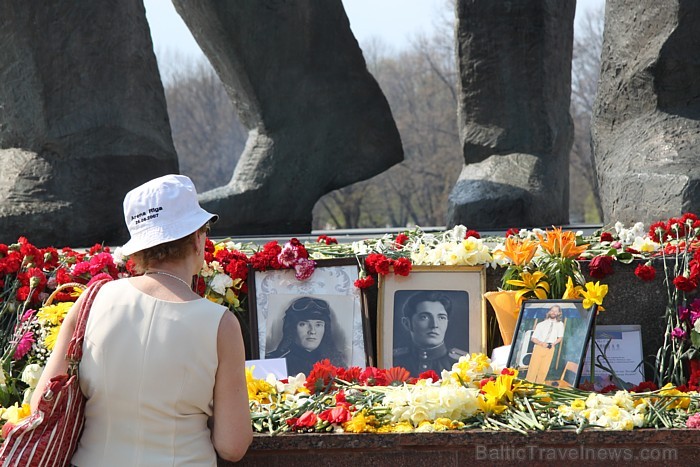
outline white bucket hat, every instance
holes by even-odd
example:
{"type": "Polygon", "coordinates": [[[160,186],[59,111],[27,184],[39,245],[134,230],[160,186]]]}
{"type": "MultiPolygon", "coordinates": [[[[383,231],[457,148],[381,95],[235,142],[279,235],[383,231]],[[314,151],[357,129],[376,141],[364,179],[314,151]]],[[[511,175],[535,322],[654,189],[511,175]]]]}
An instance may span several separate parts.
{"type": "Polygon", "coordinates": [[[123,205],[125,219],[131,238],[122,248],[122,253],[127,256],[139,251],[161,244],[182,238],[194,232],[209,221],[216,222],[218,215],[212,214],[201,208],[198,202],[196,190],[190,178],[182,175],[166,175],[147,182],[135,188],[126,194],[123,205]]]}

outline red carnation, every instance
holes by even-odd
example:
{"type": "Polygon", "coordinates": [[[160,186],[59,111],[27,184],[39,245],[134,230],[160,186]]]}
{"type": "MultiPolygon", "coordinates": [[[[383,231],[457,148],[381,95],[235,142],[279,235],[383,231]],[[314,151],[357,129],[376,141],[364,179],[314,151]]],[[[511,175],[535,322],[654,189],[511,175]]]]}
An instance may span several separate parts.
{"type": "Polygon", "coordinates": [[[477,238],[475,239],[480,239],[481,237],[479,233],[475,230],[467,230],[467,231],[464,238],[466,239],[470,237],[477,238]]]}
{"type": "Polygon", "coordinates": [[[325,243],[326,245],[337,244],[338,242],[336,238],[328,236],[329,235],[322,234],[317,237],[316,242],[319,243],[325,243]]]}
{"type": "Polygon", "coordinates": [[[389,273],[391,265],[390,259],[383,255],[378,253],[372,253],[367,256],[365,261],[366,268],[368,273],[372,275],[379,274],[385,275],[389,273]]]}
{"type": "Polygon", "coordinates": [[[590,261],[589,266],[589,272],[591,277],[597,279],[601,279],[613,273],[613,269],[612,265],[613,261],[613,257],[606,255],[600,255],[595,257],[590,261]]]}
{"type": "Polygon", "coordinates": [[[619,390],[619,389],[616,385],[612,384],[606,386],[599,391],[601,392],[599,393],[604,394],[619,390]]]}
{"type": "Polygon", "coordinates": [[[203,277],[197,275],[196,280],[195,289],[195,293],[196,293],[201,296],[204,296],[206,289],[206,283],[203,277]]]}
{"type": "Polygon", "coordinates": [[[698,284],[696,280],[680,275],[676,277],[673,281],[674,284],[677,289],[684,292],[690,292],[697,288],[698,284]]]}
{"type": "Polygon", "coordinates": [[[634,272],[637,277],[644,281],[651,281],[655,279],[656,273],[655,268],[649,265],[645,264],[639,264],[636,268],[634,272]]]}
{"type": "Polygon", "coordinates": [[[373,277],[371,276],[366,276],[368,277],[361,278],[354,281],[354,285],[359,289],[366,289],[374,285],[375,281],[373,277]]]}
{"type": "Polygon", "coordinates": [[[396,238],[394,243],[398,246],[402,246],[406,244],[406,243],[409,239],[408,235],[407,235],[403,233],[399,233],[396,238]]]}
{"type": "Polygon", "coordinates": [[[602,232],[600,237],[600,241],[603,242],[604,241],[611,242],[615,240],[610,232],[602,232]]]}
{"type": "Polygon", "coordinates": [[[517,228],[510,228],[506,231],[505,236],[507,239],[508,237],[518,235],[518,234],[520,230],[517,228]]]}
{"type": "Polygon", "coordinates": [[[655,223],[650,226],[648,234],[651,239],[655,242],[660,243],[664,241],[666,232],[667,232],[667,227],[665,223],[661,221],[655,223]]]}
{"type": "Polygon", "coordinates": [[[650,381],[644,381],[638,385],[631,388],[630,391],[635,393],[652,391],[656,391],[658,388],[656,384],[650,381]]]}
{"type": "Polygon", "coordinates": [[[395,275],[408,276],[412,268],[412,263],[408,258],[402,257],[393,261],[392,265],[394,270],[395,275]]]}
{"type": "Polygon", "coordinates": [[[429,379],[430,379],[434,382],[438,381],[441,377],[433,370],[428,370],[419,374],[418,379],[424,380],[429,379]]]}

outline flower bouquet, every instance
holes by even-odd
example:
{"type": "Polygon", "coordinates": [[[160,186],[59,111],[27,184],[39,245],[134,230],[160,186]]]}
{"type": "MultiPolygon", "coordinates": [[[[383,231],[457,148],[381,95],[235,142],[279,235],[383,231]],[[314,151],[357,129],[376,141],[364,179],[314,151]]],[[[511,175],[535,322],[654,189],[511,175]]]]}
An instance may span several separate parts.
{"type": "Polygon", "coordinates": [[[630,430],[643,427],[685,427],[696,423],[693,414],[699,409],[700,397],[697,392],[682,392],[670,386],[657,390],[647,391],[644,387],[607,394],[592,393],[576,389],[561,389],[519,380],[517,371],[506,368],[496,372],[487,357],[481,354],[464,355],[450,370],[437,375],[433,370],[411,379],[407,371],[398,367],[383,370],[376,368],[336,368],[327,361],[318,362],[307,377],[301,374],[279,381],[271,376],[266,380],[253,378],[250,368],[246,372],[253,427],[256,432],[276,434],[287,432],[333,432],[370,433],[427,432],[476,428],[490,430],[506,429],[524,433],[534,430],[569,429],[579,431],[588,428],[611,430],[630,430]]]}

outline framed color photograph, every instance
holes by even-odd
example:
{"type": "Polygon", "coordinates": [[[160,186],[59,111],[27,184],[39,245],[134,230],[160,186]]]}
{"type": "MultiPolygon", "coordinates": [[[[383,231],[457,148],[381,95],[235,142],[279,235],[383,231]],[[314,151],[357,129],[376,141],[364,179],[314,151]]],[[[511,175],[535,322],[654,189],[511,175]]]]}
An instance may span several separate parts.
{"type": "Polygon", "coordinates": [[[507,366],[519,370],[519,378],[530,381],[560,387],[578,387],[584,360],[587,351],[592,324],[597,311],[597,305],[585,309],[582,300],[525,300],[522,305],[516,326],[514,339],[509,356],[507,366]]]}
{"type": "Polygon", "coordinates": [[[367,313],[359,290],[353,285],[359,276],[358,264],[354,258],[342,259],[317,260],[315,270],[309,279],[302,281],[296,280],[294,269],[251,271],[250,275],[253,279],[249,284],[249,301],[251,324],[251,354],[254,359],[285,358],[288,375],[308,374],[315,362],[328,358],[336,366],[367,366],[371,355],[367,313]]]}
{"type": "Polygon", "coordinates": [[[486,352],[485,306],[483,299],[485,288],[485,272],[483,267],[455,266],[415,266],[408,276],[386,275],[379,278],[377,355],[379,367],[388,368],[399,366],[406,368],[414,377],[425,371],[432,370],[439,375],[442,370],[450,370],[460,356],[475,352],[486,352]]]}

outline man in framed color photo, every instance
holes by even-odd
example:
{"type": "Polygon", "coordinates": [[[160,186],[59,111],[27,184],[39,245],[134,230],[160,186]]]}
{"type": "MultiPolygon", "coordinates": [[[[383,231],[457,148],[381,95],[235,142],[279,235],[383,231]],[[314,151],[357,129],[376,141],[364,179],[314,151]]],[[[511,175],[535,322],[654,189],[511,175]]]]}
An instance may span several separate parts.
{"type": "Polygon", "coordinates": [[[560,305],[552,305],[546,313],[546,319],[536,325],[530,339],[534,346],[532,354],[525,379],[532,382],[545,382],[550,369],[556,346],[562,342],[565,327],[562,321],[562,311],[560,305]]]}

